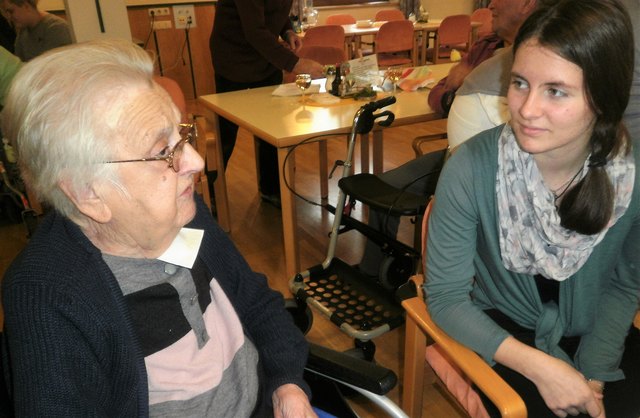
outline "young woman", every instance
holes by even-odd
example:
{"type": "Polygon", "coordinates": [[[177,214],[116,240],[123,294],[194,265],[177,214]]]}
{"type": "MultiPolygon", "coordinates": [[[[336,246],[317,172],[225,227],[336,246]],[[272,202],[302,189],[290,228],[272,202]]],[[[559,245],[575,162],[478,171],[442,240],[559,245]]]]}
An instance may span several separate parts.
{"type": "Polygon", "coordinates": [[[440,178],[428,236],[425,291],[430,314],[445,331],[483,356],[522,395],[531,417],[579,415],[595,417],[637,417],[640,413],[640,336],[631,323],[640,303],[640,274],[635,263],[640,252],[640,181],[637,167],[640,151],[630,140],[621,119],[628,101],[633,69],[633,39],[630,19],[624,8],[614,0],[566,0],[533,13],[520,29],[513,47],[514,58],[508,100],[512,118],[509,124],[484,132],[462,145],[448,162],[440,178]]]}

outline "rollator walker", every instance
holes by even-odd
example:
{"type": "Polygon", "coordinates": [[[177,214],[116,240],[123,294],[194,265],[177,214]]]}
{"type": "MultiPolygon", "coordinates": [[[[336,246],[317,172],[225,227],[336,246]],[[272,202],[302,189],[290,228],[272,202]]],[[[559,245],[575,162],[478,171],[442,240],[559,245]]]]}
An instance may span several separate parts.
{"type": "MultiPolygon", "coordinates": [[[[357,134],[365,134],[371,131],[377,119],[380,126],[387,127],[394,121],[394,114],[388,110],[375,112],[395,102],[395,97],[391,96],[364,105],[356,112],[348,141],[347,153],[342,176],[338,183],[340,189],[336,207],[323,206],[335,215],[326,257],[323,262],[297,274],[290,280],[290,288],[299,306],[307,306],[320,313],[338,326],[341,330],[354,339],[355,347],[351,354],[370,361],[374,359],[375,345],[371,340],[403,324],[404,312],[400,304],[403,298],[401,285],[407,282],[420,266],[420,244],[419,232],[414,236],[417,240],[413,248],[349,216],[356,199],[369,207],[390,215],[415,217],[417,226],[421,225],[421,217],[428,203],[429,195],[420,195],[388,185],[377,176],[367,173],[352,175],[352,164],[357,134]],[[385,255],[379,276],[374,278],[362,274],[356,266],[352,266],[335,256],[339,235],[354,228],[380,247],[385,255]]],[[[437,163],[432,175],[438,176],[444,160],[444,150],[435,157],[437,163]]],[[[425,167],[428,171],[434,167],[425,167]]]]}

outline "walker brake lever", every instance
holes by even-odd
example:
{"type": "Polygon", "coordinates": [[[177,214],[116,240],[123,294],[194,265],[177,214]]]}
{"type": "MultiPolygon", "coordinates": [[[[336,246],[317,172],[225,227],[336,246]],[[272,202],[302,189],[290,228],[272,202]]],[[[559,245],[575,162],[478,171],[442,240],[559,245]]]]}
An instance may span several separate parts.
{"type": "Polygon", "coordinates": [[[387,127],[391,125],[395,119],[395,115],[390,111],[383,111],[383,112],[376,114],[373,115],[375,119],[386,116],[386,118],[378,123],[381,126],[387,127]]]}
{"type": "Polygon", "coordinates": [[[333,167],[330,172],[328,176],[329,179],[331,179],[334,173],[338,166],[344,166],[344,161],[342,160],[336,160],[333,167]]]}

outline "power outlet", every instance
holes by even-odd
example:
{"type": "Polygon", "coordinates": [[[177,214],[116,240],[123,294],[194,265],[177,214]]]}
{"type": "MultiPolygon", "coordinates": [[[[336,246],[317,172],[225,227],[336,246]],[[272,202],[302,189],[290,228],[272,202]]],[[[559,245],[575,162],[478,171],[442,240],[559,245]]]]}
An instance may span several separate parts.
{"type": "Polygon", "coordinates": [[[157,20],[153,22],[153,30],[157,30],[170,29],[172,28],[172,22],[169,20],[157,20]]]}
{"type": "Polygon", "coordinates": [[[162,16],[169,16],[170,14],[170,8],[168,7],[164,7],[160,8],[152,8],[148,9],[148,12],[149,16],[153,16],[157,17],[162,16]]]}
{"type": "Polygon", "coordinates": [[[174,21],[176,29],[192,28],[196,27],[196,23],[194,9],[194,5],[178,5],[173,7],[173,11],[174,21]]]}

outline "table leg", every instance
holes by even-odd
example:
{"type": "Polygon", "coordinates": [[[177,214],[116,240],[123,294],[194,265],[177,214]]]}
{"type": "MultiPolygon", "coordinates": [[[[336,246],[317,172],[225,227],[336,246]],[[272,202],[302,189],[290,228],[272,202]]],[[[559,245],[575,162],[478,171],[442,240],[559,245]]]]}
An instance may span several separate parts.
{"type": "Polygon", "coordinates": [[[357,35],[358,36],[354,36],[354,49],[353,54],[355,59],[355,57],[360,57],[362,53],[361,49],[361,45],[362,39],[361,41],[361,36],[357,35]]]}
{"type": "Polygon", "coordinates": [[[369,173],[370,171],[369,166],[370,168],[369,147],[369,133],[364,133],[360,135],[361,145],[361,162],[360,173],[369,173]]]}
{"type": "Polygon", "coordinates": [[[286,185],[283,176],[283,172],[287,178],[287,182],[291,188],[295,189],[295,180],[294,176],[295,166],[295,151],[292,151],[287,160],[287,165],[283,167],[285,159],[289,151],[289,148],[278,148],[278,161],[280,181],[281,200],[282,210],[283,235],[285,264],[285,271],[288,279],[292,277],[299,272],[299,256],[297,236],[297,225],[296,204],[295,197],[286,185]]]}
{"type": "Polygon", "coordinates": [[[320,195],[323,202],[327,202],[328,198],[328,146],[326,140],[318,141],[319,153],[319,165],[320,187],[320,195]]]}
{"type": "Polygon", "coordinates": [[[220,139],[220,135],[218,119],[218,115],[208,110],[205,110],[205,120],[215,134],[216,142],[216,157],[217,177],[214,186],[217,215],[217,221],[221,228],[226,232],[230,232],[230,213],[229,209],[227,188],[222,149],[222,143],[220,139]]]}
{"type": "Polygon", "coordinates": [[[425,65],[427,61],[427,50],[429,46],[430,39],[431,33],[436,33],[425,29],[422,33],[421,57],[421,65],[425,65]]]}
{"type": "Polygon", "coordinates": [[[374,130],[372,133],[373,139],[372,143],[373,151],[373,174],[378,174],[382,173],[384,169],[383,164],[383,130],[374,130]]]}

